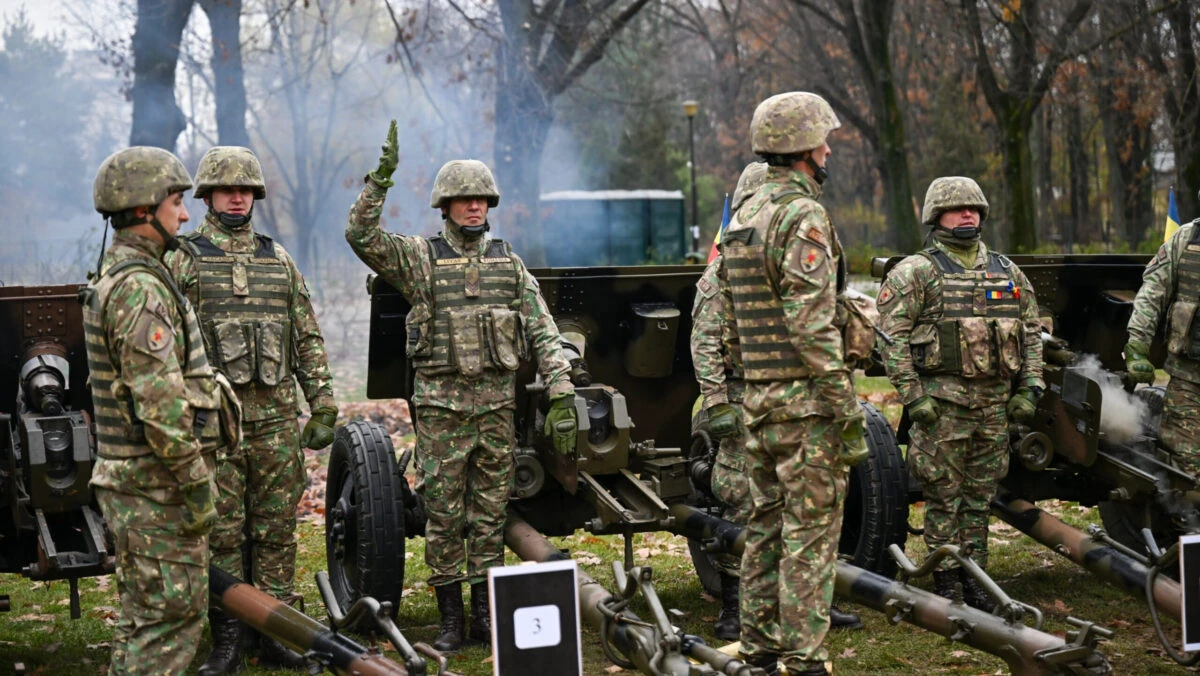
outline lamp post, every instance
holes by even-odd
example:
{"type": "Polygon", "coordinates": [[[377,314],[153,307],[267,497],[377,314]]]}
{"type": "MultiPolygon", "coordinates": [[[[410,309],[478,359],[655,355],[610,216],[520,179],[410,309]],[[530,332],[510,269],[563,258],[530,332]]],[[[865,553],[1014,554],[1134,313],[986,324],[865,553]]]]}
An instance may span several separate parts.
{"type": "Polygon", "coordinates": [[[689,156],[692,224],[690,229],[692,238],[692,251],[699,251],[699,235],[697,199],[696,168],[694,152],[694,118],[698,111],[699,103],[695,100],[688,99],[682,102],[684,112],[688,120],[689,156]]]}

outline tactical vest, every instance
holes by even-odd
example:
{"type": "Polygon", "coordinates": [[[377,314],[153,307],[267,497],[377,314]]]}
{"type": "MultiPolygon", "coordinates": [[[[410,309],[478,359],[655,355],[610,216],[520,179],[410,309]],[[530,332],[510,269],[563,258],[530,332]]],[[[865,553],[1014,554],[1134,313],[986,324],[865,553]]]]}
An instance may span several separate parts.
{"type": "Polygon", "coordinates": [[[466,376],[475,376],[488,369],[515,371],[527,353],[520,312],[521,282],[518,265],[512,256],[510,247],[502,240],[492,239],[483,255],[462,256],[440,235],[429,239],[432,271],[431,298],[417,298],[406,319],[408,337],[407,352],[415,367],[435,373],[456,371],[466,376]]]}
{"type": "MultiPolygon", "coordinates": [[[[800,359],[790,340],[782,303],[774,286],[766,276],[765,236],[777,209],[762,208],[754,212],[746,227],[725,232],[722,251],[727,280],[730,287],[745,380],[753,382],[786,381],[809,377],[810,372],[800,359]]],[[[799,193],[785,192],[772,197],[771,201],[780,207],[803,196],[799,193]]]]}
{"type": "Polygon", "coordinates": [[[1193,224],[1192,236],[1184,247],[1175,270],[1175,287],[1166,320],[1167,358],[1163,368],[1172,376],[1178,376],[1191,381],[1200,381],[1200,322],[1196,319],[1200,306],[1200,226],[1193,224]]]}
{"type": "Polygon", "coordinates": [[[291,375],[293,342],[290,316],[291,282],[289,270],[276,254],[272,239],[256,233],[257,246],[253,254],[230,253],[219,248],[203,235],[195,231],[180,236],[181,248],[195,259],[198,278],[198,314],[202,317],[205,343],[213,367],[223,372],[234,386],[244,386],[254,380],[270,388],[286,382],[291,375]]]}
{"type": "Polygon", "coordinates": [[[917,373],[935,375],[956,375],[968,378],[1011,377],[1020,371],[1025,347],[1024,327],[1020,315],[1020,292],[1010,271],[1011,261],[990,251],[987,270],[967,270],[942,251],[932,247],[918,253],[932,262],[942,281],[940,299],[931,300],[931,307],[941,306],[941,314],[930,321],[919,319],[910,337],[910,348],[917,373]]]}
{"type": "Polygon", "coordinates": [[[122,281],[135,272],[146,271],[158,278],[171,293],[175,301],[172,311],[180,314],[184,328],[186,364],[183,369],[185,395],[196,414],[192,430],[197,438],[219,433],[217,416],[211,414],[221,406],[221,395],[206,356],[199,323],[186,298],[174,283],[169,273],[157,260],[140,258],[121,261],[104,270],[80,295],[83,306],[84,329],[99,456],[106,458],[129,458],[152,454],[147,442],[143,422],[137,417],[132,396],[120,378],[119,370],[112,360],[102,320],[110,294],[122,281]]]}

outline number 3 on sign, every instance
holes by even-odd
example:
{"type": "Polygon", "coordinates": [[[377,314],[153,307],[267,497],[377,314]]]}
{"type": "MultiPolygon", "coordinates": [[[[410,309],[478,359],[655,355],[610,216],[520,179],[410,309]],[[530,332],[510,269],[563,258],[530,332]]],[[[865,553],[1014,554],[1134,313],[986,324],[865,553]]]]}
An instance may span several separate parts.
{"type": "Polygon", "coordinates": [[[544,648],[558,645],[561,641],[560,620],[559,608],[555,605],[543,605],[521,608],[513,612],[514,637],[517,648],[522,649],[544,648]]]}

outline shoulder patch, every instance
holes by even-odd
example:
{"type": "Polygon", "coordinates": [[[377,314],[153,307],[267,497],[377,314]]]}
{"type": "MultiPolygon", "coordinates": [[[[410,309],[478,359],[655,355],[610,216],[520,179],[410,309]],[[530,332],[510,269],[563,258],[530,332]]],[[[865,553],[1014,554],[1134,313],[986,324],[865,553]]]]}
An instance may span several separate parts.
{"type": "Polygon", "coordinates": [[[805,238],[822,245],[828,247],[829,244],[825,235],[818,227],[810,227],[804,235],[805,238]]]}
{"type": "Polygon", "coordinates": [[[702,277],[697,283],[697,287],[702,295],[708,297],[714,294],[716,290],[716,286],[707,279],[702,277]]]}
{"type": "Polygon", "coordinates": [[[168,344],[171,334],[165,325],[160,321],[147,322],[147,326],[145,339],[147,347],[153,352],[157,352],[163,349],[168,344]]]}
{"type": "Polygon", "coordinates": [[[132,347],[136,350],[146,354],[160,361],[165,361],[174,344],[174,330],[171,323],[156,314],[146,307],[141,313],[130,334],[129,340],[132,347]]]}
{"type": "Polygon", "coordinates": [[[826,256],[824,248],[811,243],[805,243],[799,253],[799,261],[801,270],[806,273],[812,273],[821,267],[824,263],[826,256]]]}

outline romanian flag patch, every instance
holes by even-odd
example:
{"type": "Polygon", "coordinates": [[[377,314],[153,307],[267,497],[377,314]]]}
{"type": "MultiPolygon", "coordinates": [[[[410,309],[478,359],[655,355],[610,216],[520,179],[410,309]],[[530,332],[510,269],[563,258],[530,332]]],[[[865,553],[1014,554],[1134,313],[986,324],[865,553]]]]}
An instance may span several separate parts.
{"type": "Polygon", "coordinates": [[[1004,292],[997,290],[988,290],[987,293],[987,300],[1000,300],[1004,298],[1004,292]]]}

